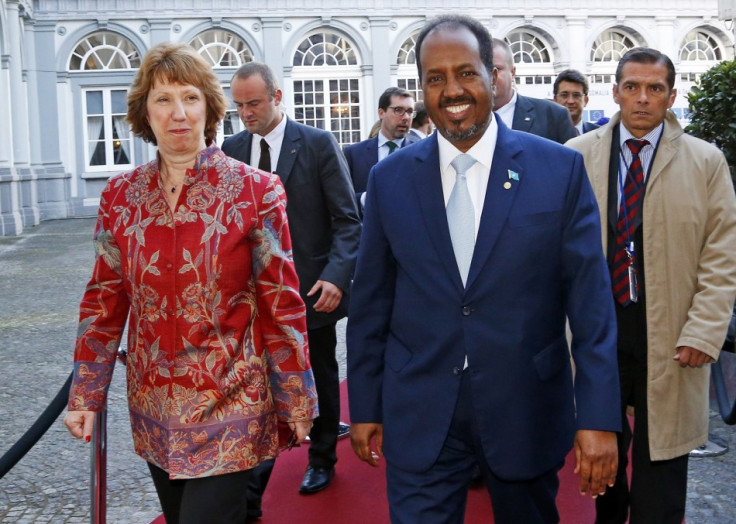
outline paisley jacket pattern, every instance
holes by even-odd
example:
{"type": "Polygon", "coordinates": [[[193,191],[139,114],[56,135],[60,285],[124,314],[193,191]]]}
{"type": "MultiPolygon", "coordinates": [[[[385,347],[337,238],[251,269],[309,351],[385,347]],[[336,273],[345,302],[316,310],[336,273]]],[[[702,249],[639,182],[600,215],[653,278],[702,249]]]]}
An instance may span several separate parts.
{"type": "Polygon", "coordinates": [[[127,387],[135,452],[176,478],[204,477],[248,469],[277,454],[277,421],[306,421],[318,416],[316,391],[309,363],[305,311],[292,258],[284,189],[277,176],[262,172],[225,156],[215,145],[201,151],[189,172],[173,214],[160,183],[158,159],[111,179],[102,193],[95,234],[96,262],[80,306],[80,320],[75,351],[74,375],[68,406],[70,410],[103,410],[126,320],[128,332],[127,387]]]}

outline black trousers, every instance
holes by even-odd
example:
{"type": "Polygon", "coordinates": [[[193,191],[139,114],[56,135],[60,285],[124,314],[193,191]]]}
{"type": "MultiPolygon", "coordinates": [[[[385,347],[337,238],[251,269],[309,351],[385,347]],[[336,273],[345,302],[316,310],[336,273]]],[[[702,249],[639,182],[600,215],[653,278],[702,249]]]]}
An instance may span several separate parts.
{"type": "MultiPolygon", "coordinates": [[[[310,433],[309,456],[309,464],[315,467],[332,468],[337,460],[336,451],[340,409],[339,386],[339,370],[336,358],[336,324],[331,324],[320,328],[307,330],[310,352],[310,361],[315,379],[320,413],[310,433]]],[[[261,499],[273,470],[275,460],[269,460],[258,465],[255,469],[246,493],[250,509],[255,512],[261,508],[261,499]]]]}
{"type": "Polygon", "coordinates": [[[607,489],[606,494],[596,499],[596,522],[600,524],[624,524],[629,517],[631,524],[681,524],[685,514],[687,485],[688,455],[662,461],[651,461],[648,434],[646,322],[644,318],[645,307],[643,302],[623,308],[616,304],[619,329],[619,350],[618,354],[621,389],[623,430],[618,436],[618,453],[619,465],[615,487],[607,489]],[[635,422],[633,432],[626,415],[626,405],[635,406],[635,422]],[[630,487],[626,470],[628,463],[628,450],[631,445],[632,482],[630,487]]]}
{"type": "Polygon", "coordinates": [[[252,470],[200,478],[170,480],[167,472],[152,464],[148,464],[167,524],[244,524],[248,510],[246,500],[242,495],[250,478],[252,470]]]}

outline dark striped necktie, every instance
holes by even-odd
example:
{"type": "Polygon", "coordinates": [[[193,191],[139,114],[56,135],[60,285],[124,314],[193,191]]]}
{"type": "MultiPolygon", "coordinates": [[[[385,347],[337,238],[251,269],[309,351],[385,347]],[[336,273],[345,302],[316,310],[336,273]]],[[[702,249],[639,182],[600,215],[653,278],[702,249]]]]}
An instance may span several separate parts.
{"type": "MultiPolygon", "coordinates": [[[[644,189],[644,173],[642,164],[639,154],[642,148],[650,142],[644,140],[629,139],[625,142],[632,154],[632,158],[625,180],[619,209],[617,226],[616,249],[613,262],[612,283],[614,296],[621,305],[626,306],[632,303],[632,298],[630,292],[630,277],[629,266],[633,265],[636,270],[636,256],[627,252],[627,244],[633,240],[636,229],[641,222],[640,216],[643,203],[644,189]]],[[[638,246],[635,252],[643,248],[638,246]]]]}

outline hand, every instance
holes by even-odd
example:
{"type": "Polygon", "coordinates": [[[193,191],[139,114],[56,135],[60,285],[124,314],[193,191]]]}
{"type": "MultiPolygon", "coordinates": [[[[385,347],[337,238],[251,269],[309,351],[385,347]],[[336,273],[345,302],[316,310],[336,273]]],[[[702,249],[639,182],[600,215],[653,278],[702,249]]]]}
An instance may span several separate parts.
{"type": "Polygon", "coordinates": [[[335,310],[338,306],[343,295],[343,291],[337,286],[330,282],[322,280],[318,280],[307,294],[309,298],[321,290],[321,294],[317,301],[313,306],[315,311],[329,313],[335,310]]]}
{"type": "Polygon", "coordinates": [[[679,346],[673,360],[678,361],[681,368],[689,367],[698,368],[705,364],[709,364],[715,362],[714,359],[701,351],[691,347],[685,346],[679,346]]]}
{"type": "Polygon", "coordinates": [[[68,411],[66,417],[65,415],[64,423],[71,434],[77,438],[84,438],[85,442],[90,442],[92,435],[96,412],[92,411],[68,411]]]}
{"type": "Polygon", "coordinates": [[[361,460],[375,467],[378,467],[378,460],[382,455],[382,424],[372,423],[351,423],[350,432],[351,444],[354,452],[361,460]],[[375,439],[375,452],[372,448],[372,440],[375,439]]]}
{"type": "Polygon", "coordinates": [[[612,432],[591,430],[578,430],[575,439],[574,447],[576,458],[575,474],[580,474],[580,493],[583,495],[587,493],[594,499],[605,493],[607,486],[612,487],[615,482],[618,465],[618,454],[616,434],[612,432]]]}
{"type": "Polygon", "coordinates": [[[310,432],[313,425],[313,421],[309,420],[308,421],[304,421],[288,422],[289,427],[296,435],[296,439],[298,444],[303,443],[310,432]]]}

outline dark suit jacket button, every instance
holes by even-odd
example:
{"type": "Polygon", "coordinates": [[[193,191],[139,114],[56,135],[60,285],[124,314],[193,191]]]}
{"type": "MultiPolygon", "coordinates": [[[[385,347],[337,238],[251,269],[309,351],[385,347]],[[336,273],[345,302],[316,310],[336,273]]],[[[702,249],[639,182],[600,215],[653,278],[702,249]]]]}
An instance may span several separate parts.
{"type": "Polygon", "coordinates": [[[453,374],[457,376],[461,374],[462,373],[462,369],[459,367],[454,367],[452,371],[453,371],[453,374]]]}
{"type": "Polygon", "coordinates": [[[472,310],[470,306],[463,306],[462,309],[462,315],[464,316],[468,316],[471,314],[472,310]]]}

